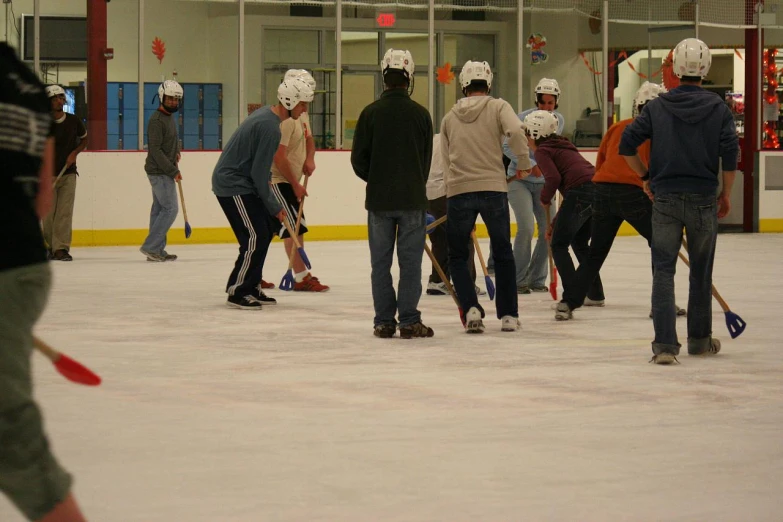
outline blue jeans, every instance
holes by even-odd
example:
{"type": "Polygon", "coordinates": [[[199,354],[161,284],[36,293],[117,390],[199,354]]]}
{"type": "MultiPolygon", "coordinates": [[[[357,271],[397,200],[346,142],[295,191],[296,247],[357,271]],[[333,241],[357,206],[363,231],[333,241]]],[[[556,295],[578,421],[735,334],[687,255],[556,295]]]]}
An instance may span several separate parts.
{"type": "Polygon", "coordinates": [[[153,202],[150,215],[149,233],[141,248],[145,252],[161,255],[165,255],[166,235],[178,215],[178,204],[176,186],[176,182],[170,177],[162,175],[147,175],[152,188],[153,202]]]}
{"type": "Polygon", "coordinates": [[[452,279],[462,310],[466,313],[472,307],[478,308],[484,318],[484,310],[478,302],[473,279],[471,278],[468,265],[470,237],[478,215],[481,216],[488,230],[495,262],[496,288],[496,311],[499,319],[505,316],[519,317],[515,274],[516,270],[510,240],[510,219],[507,194],[503,192],[480,191],[453,196],[448,199],[448,221],[449,265],[452,279]]]}
{"type": "Polygon", "coordinates": [[[690,263],[688,315],[688,352],[701,353],[710,346],[712,329],[712,298],[711,291],[713,266],[718,229],[716,195],[673,193],[657,195],[653,204],[652,227],[652,257],[654,268],[652,295],[652,306],[655,335],[652,348],[654,354],[665,352],[677,355],[680,349],[676,329],[676,319],[674,279],[684,228],[688,241],[688,251],[690,263]]]}
{"type": "MultiPolygon", "coordinates": [[[[555,218],[551,240],[552,256],[562,282],[564,296],[569,295],[575,291],[578,285],[576,270],[568,246],[572,248],[580,266],[588,261],[589,253],[589,243],[591,231],[592,207],[595,187],[591,181],[568,190],[555,218]]],[[[596,275],[590,283],[587,295],[590,299],[599,301],[605,299],[600,275],[596,275]]]]}
{"type": "Polygon", "coordinates": [[[513,251],[516,269],[516,286],[546,286],[547,272],[548,250],[545,234],[548,225],[544,208],[540,200],[541,193],[544,187],[544,183],[533,183],[522,180],[509,182],[508,191],[508,200],[516,219],[518,229],[514,240],[513,251]],[[531,256],[531,249],[534,232],[534,226],[533,217],[538,226],[539,234],[531,256]]]}
{"type": "Polygon", "coordinates": [[[422,291],[422,260],[426,235],[425,228],[425,210],[411,211],[368,211],[369,243],[372,269],[371,274],[372,292],[375,312],[374,325],[396,325],[395,316],[398,312],[400,326],[412,325],[421,321],[421,314],[417,307],[422,291]],[[397,255],[400,278],[396,296],[391,273],[395,243],[397,243],[397,255]]]}

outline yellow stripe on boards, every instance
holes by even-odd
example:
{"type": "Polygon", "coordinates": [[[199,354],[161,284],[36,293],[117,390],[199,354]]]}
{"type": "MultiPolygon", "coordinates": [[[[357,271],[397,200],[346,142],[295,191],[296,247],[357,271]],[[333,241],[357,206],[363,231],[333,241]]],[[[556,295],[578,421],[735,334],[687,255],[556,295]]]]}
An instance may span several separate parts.
{"type": "MultiPolygon", "coordinates": [[[[147,235],[148,229],[122,229],[118,230],[73,230],[73,247],[95,246],[141,246],[147,235]]],[[[236,243],[235,236],[229,227],[217,228],[194,228],[190,239],[185,239],[183,228],[172,228],[166,237],[169,244],[203,244],[236,243]]],[[[311,227],[305,237],[310,241],[366,240],[368,236],[366,225],[324,225],[311,227]]],[[[759,226],[759,232],[776,233],[783,233],[783,219],[761,219],[759,226]]],[[[618,236],[633,236],[638,235],[633,227],[624,221],[618,232],[618,236]]],[[[477,237],[488,238],[486,226],[482,224],[477,224],[477,237]]],[[[517,229],[516,224],[511,224],[511,231],[512,241],[517,229]]]]}

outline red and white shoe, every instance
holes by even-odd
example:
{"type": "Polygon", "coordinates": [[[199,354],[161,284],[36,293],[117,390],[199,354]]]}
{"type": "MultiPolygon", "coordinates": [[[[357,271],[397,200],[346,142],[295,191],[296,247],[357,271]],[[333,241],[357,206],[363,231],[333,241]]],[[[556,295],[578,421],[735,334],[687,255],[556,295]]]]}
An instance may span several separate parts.
{"type": "Polygon", "coordinates": [[[327,286],[322,284],[321,284],[319,280],[315,277],[309,274],[300,282],[296,282],[293,289],[294,291],[313,292],[326,292],[331,288],[327,286]]]}

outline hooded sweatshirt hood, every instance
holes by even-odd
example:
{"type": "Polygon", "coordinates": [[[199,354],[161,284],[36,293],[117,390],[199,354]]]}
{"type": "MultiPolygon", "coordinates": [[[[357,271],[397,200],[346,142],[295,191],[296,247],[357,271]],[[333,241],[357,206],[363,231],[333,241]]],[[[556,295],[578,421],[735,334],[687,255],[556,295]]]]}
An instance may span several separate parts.
{"type": "Polygon", "coordinates": [[[473,123],[484,110],[493,98],[489,96],[471,96],[460,99],[454,106],[452,110],[462,123],[473,123]]]}
{"type": "Polygon", "coordinates": [[[667,93],[661,94],[659,97],[664,108],[677,118],[687,123],[692,124],[698,123],[707,118],[717,106],[724,104],[724,101],[715,93],[706,90],[697,86],[691,86],[687,85],[678,87],[667,93]]]}

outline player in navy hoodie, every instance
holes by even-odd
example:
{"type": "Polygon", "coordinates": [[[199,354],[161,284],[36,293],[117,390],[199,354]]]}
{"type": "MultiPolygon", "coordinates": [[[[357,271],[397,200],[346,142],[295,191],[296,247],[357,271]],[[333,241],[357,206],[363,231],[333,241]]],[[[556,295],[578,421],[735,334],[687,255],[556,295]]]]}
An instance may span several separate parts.
{"type": "Polygon", "coordinates": [[[711,285],[719,217],[724,217],[730,211],[730,195],[735,176],[738,151],[738,141],[734,121],[729,109],[718,95],[702,88],[701,83],[711,66],[711,53],[706,43],[694,38],[687,38],[675,47],[673,59],[674,73],[682,79],[680,86],[646,104],[640,115],[624,131],[620,145],[620,153],[644,181],[645,191],[654,195],[653,212],[652,257],[654,268],[652,303],[655,338],[652,344],[653,356],[651,363],[668,364],[675,362],[680,348],[676,331],[676,311],[674,297],[674,276],[684,228],[687,236],[690,261],[690,283],[688,309],[688,355],[705,355],[719,353],[721,342],[712,338],[711,285]],[[644,165],[637,154],[637,149],[647,139],[651,140],[650,167],[644,165]],[[722,160],[723,188],[718,195],[720,159],[722,160]]]}

